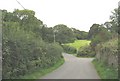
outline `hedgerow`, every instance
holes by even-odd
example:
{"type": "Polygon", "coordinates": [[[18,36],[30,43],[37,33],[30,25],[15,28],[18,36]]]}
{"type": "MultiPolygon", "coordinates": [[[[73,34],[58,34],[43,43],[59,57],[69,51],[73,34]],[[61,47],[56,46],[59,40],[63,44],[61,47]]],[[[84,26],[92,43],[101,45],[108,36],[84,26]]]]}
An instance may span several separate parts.
{"type": "Polygon", "coordinates": [[[2,46],[3,54],[3,69],[2,78],[5,79],[16,79],[20,78],[20,77],[35,71],[35,70],[40,69],[48,68],[52,66],[60,60],[61,60],[62,56],[62,52],[63,50],[61,46],[59,44],[55,43],[48,43],[43,41],[41,36],[39,32],[40,29],[41,31],[40,24],[42,25],[43,23],[34,16],[34,12],[29,10],[17,10],[12,13],[10,13],[6,11],[3,10],[3,39],[3,48],[2,46]],[[35,31],[36,30],[38,31],[35,31]]]}

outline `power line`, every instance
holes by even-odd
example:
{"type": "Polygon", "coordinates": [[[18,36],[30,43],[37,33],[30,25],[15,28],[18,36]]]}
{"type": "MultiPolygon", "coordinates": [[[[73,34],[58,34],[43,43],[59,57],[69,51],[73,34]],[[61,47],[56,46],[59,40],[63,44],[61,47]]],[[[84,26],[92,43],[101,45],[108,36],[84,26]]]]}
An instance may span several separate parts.
{"type": "Polygon", "coordinates": [[[23,5],[17,0],[16,0],[20,6],[24,9],[25,9],[23,5]]]}

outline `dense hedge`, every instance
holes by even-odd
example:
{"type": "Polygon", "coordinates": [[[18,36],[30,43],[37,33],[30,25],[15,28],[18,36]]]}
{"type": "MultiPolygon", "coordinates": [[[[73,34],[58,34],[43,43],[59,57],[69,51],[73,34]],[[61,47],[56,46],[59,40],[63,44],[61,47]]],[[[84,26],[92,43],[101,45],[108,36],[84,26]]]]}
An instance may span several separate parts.
{"type": "Polygon", "coordinates": [[[75,54],[77,51],[77,49],[71,46],[67,45],[62,45],[62,46],[64,50],[64,52],[71,54],[75,54]]]}
{"type": "Polygon", "coordinates": [[[108,66],[113,67],[118,69],[118,59],[119,55],[118,48],[118,42],[119,44],[118,40],[119,42],[118,38],[113,38],[115,39],[112,39],[104,43],[102,43],[97,45],[95,50],[96,52],[96,59],[104,64],[108,66]]]}
{"type": "MultiPolygon", "coordinates": [[[[2,47],[3,53],[3,71],[2,78],[5,79],[17,79],[26,74],[28,74],[38,69],[42,69],[47,68],[52,66],[60,60],[61,60],[62,56],[62,52],[63,50],[61,46],[59,44],[55,43],[48,43],[43,41],[41,36],[40,36],[38,31],[35,32],[35,29],[39,29],[39,25],[37,28],[36,22],[32,22],[28,23],[26,21],[26,24],[25,25],[21,23],[23,21],[21,20],[16,21],[14,20],[10,20],[10,17],[13,18],[12,12],[10,16],[10,14],[6,12],[3,19],[4,19],[3,28],[3,49],[2,47]],[[21,28],[24,26],[26,28],[21,28]],[[30,28],[31,26],[31,30],[30,28]]],[[[29,14],[29,10],[24,10],[17,13],[24,12],[24,11],[26,12],[21,14],[25,14],[27,11],[29,14]]],[[[35,19],[37,20],[34,21],[40,21],[38,20],[33,16],[29,15],[27,15],[34,18],[35,19]]],[[[26,20],[29,21],[29,18],[27,19],[26,17],[26,20]]],[[[23,22],[25,22],[24,20],[23,22]]]]}
{"type": "Polygon", "coordinates": [[[95,56],[95,52],[91,50],[91,47],[89,46],[82,46],[84,47],[80,47],[77,53],[77,56],[80,57],[94,57],[95,56]]]}

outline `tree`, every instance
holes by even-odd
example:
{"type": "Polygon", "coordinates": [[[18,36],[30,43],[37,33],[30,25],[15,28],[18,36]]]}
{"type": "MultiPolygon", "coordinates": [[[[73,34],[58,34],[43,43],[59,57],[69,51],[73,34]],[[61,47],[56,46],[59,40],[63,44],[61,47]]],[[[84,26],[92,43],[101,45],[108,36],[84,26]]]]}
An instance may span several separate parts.
{"type": "Polygon", "coordinates": [[[99,30],[94,36],[91,40],[90,46],[91,45],[94,51],[96,46],[96,45],[100,43],[108,41],[110,38],[111,40],[111,35],[110,31],[107,31],[109,30],[101,25],[98,29],[99,30]]]}
{"type": "Polygon", "coordinates": [[[120,6],[119,4],[118,11],[118,33],[120,36],[120,6]]]}
{"type": "Polygon", "coordinates": [[[74,42],[75,39],[73,31],[65,25],[61,24],[59,24],[53,27],[53,31],[55,34],[55,41],[61,43],[59,44],[65,43],[74,42]]]}
{"type": "Polygon", "coordinates": [[[53,29],[54,28],[50,27],[49,28],[44,26],[43,26],[40,31],[41,33],[42,38],[45,42],[49,42],[50,43],[54,42],[54,37],[53,34],[54,36],[53,29]]]}
{"type": "Polygon", "coordinates": [[[108,28],[110,32],[114,34],[118,33],[118,29],[119,25],[118,27],[119,22],[118,24],[119,18],[118,19],[119,15],[119,9],[115,9],[112,11],[112,15],[110,17],[110,21],[104,23],[104,24],[106,27],[107,28],[108,28]]]}
{"type": "Polygon", "coordinates": [[[37,34],[38,34],[38,33],[42,27],[41,25],[43,25],[43,22],[35,17],[35,12],[31,10],[17,10],[19,9],[16,10],[12,13],[13,17],[11,18],[15,18],[12,20],[15,22],[19,22],[19,23],[21,27],[21,29],[24,29],[26,31],[31,31],[37,34]]]}
{"type": "Polygon", "coordinates": [[[99,29],[100,25],[98,24],[93,24],[90,28],[88,35],[88,39],[92,39],[94,36],[95,38],[95,36],[99,31],[99,29]]]}
{"type": "Polygon", "coordinates": [[[88,33],[88,32],[78,30],[74,28],[72,28],[73,33],[74,31],[74,37],[75,35],[76,39],[80,40],[83,39],[87,39],[88,33]]]}

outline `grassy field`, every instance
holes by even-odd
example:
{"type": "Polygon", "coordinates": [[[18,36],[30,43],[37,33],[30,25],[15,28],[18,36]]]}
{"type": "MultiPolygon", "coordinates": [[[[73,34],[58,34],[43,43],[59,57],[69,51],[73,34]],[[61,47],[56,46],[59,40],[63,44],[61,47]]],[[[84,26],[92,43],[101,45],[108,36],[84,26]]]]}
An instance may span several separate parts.
{"type": "Polygon", "coordinates": [[[91,41],[87,40],[77,40],[73,43],[69,43],[65,45],[69,45],[76,48],[77,49],[78,49],[83,46],[88,45],[89,45],[91,41]]]}
{"type": "MultiPolygon", "coordinates": [[[[29,74],[22,77],[20,78],[24,79],[40,79],[40,77],[44,76],[44,75],[49,73],[53,71],[59,67],[64,63],[64,59],[61,59],[60,61],[53,66],[49,68],[46,68],[42,70],[38,70],[34,72],[29,74]]],[[[33,80],[33,81],[34,81],[35,80],[33,80]]]]}

